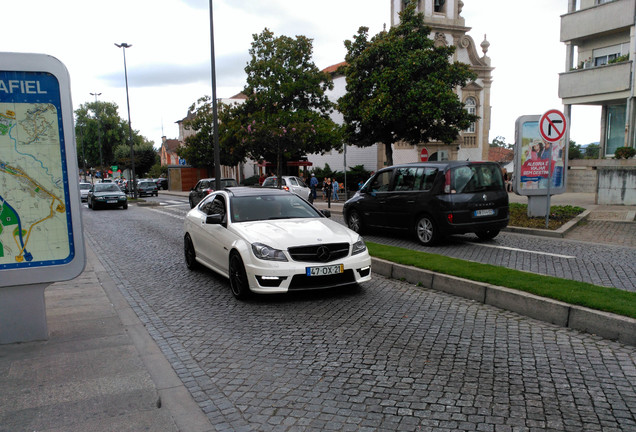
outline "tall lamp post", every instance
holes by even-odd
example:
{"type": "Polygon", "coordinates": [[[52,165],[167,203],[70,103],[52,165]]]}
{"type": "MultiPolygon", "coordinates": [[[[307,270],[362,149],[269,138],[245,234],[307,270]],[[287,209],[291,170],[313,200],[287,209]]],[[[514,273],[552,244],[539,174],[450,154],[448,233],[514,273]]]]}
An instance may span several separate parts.
{"type": "Polygon", "coordinates": [[[98,143],[100,154],[100,169],[102,173],[102,180],[103,178],[103,156],[101,140],[101,131],[99,119],[97,112],[97,97],[102,94],[100,93],[91,93],[93,92],[89,93],[94,96],[95,96],[95,104],[96,102],[95,114],[97,122],[98,134],[98,143]]]}
{"type": "Polygon", "coordinates": [[[127,71],[126,62],[125,49],[133,46],[126,43],[119,44],[115,43],[115,47],[116,46],[123,49],[123,53],[125,76],[127,102],[128,120],[129,132],[130,152],[131,160],[132,182],[132,186],[133,198],[137,200],[137,190],[135,178],[135,172],[134,155],[133,146],[132,131],[130,117],[130,110],[129,97],[128,86],[127,71]]]}
{"type": "Polygon", "coordinates": [[[210,24],[211,46],[211,68],[212,90],[213,112],[213,137],[214,149],[215,181],[215,189],[218,190],[221,188],[220,180],[221,176],[220,150],[218,134],[218,118],[217,109],[216,86],[215,56],[214,41],[213,16],[213,1],[209,0],[210,24]]]}

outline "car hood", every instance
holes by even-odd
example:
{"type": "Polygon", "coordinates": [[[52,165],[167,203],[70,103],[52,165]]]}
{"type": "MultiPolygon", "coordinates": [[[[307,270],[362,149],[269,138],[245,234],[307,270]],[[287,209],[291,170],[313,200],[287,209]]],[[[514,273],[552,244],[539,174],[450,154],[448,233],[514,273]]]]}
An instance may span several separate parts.
{"type": "Polygon", "coordinates": [[[118,196],[116,197],[122,196],[126,196],[123,192],[119,191],[100,191],[96,192],[93,192],[93,195],[97,197],[118,196]]]}
{"type": "Polygon", "coordinates": [[[258,242],[282,249],[297,246],[325,243],[333,243],[342,242],[353,243],[358,240],[359,235],[340,224],[325,218],[319,218],[311,219],[301,218],[297,219],[273,220],[236,223],[231,226],[236,233],[251,243],[258,242]]]}

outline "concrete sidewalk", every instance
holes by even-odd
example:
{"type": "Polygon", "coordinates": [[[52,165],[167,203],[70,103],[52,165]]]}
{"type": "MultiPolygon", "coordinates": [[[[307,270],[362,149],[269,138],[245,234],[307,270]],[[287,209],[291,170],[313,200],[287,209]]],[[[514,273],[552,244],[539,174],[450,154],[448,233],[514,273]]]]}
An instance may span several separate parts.
{"type": "Polygon", "coordinates": [[[35,431],[83,432],[142,431],[211,431],[212,427],[148,332],[127,303],[91,248],[87,244],[87,264],[83,273],[74,280],[52,284],[45,291],[46,306],[49,340],[0,345],[0,432],[35,431]]]}

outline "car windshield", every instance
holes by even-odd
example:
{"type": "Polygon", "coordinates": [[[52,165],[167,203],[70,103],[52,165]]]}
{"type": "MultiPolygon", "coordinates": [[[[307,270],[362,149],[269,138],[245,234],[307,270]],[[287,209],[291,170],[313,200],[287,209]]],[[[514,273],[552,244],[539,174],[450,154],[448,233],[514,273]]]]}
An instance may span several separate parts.
{"type": "Polygon", "coordinates": [[[80,183],[80,185],[79,185],[81,190],[89,190],[91,186],[91,184],[87,183],[80,183]]]}
{"type": "Polygon", "coordinates": [[[262,196],[240,196],[231,198],[231,218],[232,222],[243,222],[267,220],[282,219],[305,218],[316,218],[322,216],[313,207],[297,196],[293,194],[286,195],[262,196]]]}
{"type": "Polygon", "coordinates": [[[157,186],[154,183],[150,182],[141,182],[139,185],[139,186],[144,187],[151,187],[157,186]]]}
{"type": "Polygon", "coordinates": [[[221,179],[220,183],[222,188],[229,187],[234,187],[238,186],[238,185],[235,179],[221,179]]]}
{"type": "Polygon", "coordinates": [[[120,192],[119,188],[116,184],[112,183],[103,183],[101,184],[95,184],[94,187],[94,191],[97,192],[120,192]]]}
{"type": "Polygon", "coordinates": [[[270,177],[265,179],[262,185],[264,187],[277,187],[278,185],[278,181],[277,177],[270,177]]]}

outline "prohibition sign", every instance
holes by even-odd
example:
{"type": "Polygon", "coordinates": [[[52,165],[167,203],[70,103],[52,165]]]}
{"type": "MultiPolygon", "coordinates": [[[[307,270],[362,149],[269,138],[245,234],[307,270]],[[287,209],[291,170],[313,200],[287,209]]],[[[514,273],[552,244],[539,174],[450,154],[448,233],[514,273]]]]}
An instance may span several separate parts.
{"type": "Polygon", "coordinates": [[[541,116],[539,124],[540,134],[543,139],[547,142],[553,143],[559,141],[564,137],[567,127],[565,115],[561,111],[555,110],[550,110],[541,116]]]}

